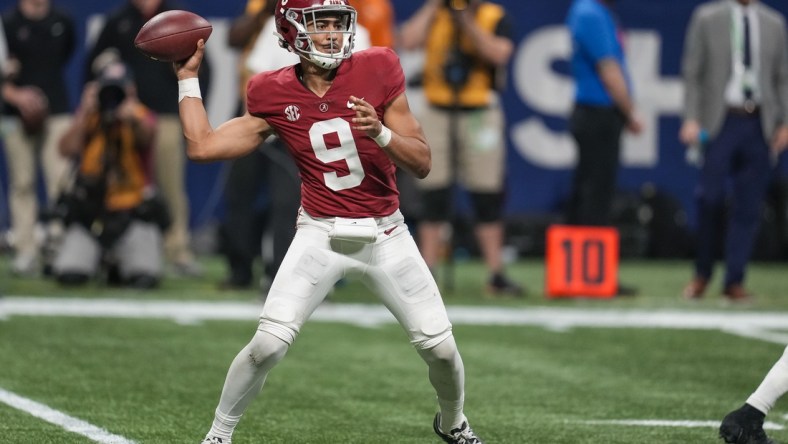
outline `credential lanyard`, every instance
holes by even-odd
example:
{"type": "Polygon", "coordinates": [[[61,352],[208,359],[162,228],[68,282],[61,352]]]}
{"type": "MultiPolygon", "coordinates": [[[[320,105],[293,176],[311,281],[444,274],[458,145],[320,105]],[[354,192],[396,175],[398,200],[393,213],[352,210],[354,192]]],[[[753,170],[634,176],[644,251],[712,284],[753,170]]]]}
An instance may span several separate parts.
{"type": "Polygon", "coordinates": [[[755,14],[748,10],[734,6],[732,11],[731,28],[732,61],[734,78],[740,83],[745,109],[755,110],[756,105],[754,94],[757,86],[756,77],[758,58],[754,56],[753,43],[756,41],[757,29],[753,20],[755,14]],[[751,61],[750,66],[745,66],[744,60],[746,43],[750,45],[749,51],[751,55],[751,61]],[[746,13],[749,23],[749,42],[746,42],[744,36],[744,19],[746,13]]]}

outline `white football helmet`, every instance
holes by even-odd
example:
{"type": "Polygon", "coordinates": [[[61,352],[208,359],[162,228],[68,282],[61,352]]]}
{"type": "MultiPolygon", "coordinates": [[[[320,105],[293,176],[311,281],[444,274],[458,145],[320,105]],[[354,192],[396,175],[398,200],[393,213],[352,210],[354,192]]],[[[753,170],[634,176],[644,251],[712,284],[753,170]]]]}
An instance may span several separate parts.
{"type": "Polygon", "coordinates": [[[320,67],[327,69],[333,69],[339,66],[342,61],[351,56],[356,29],[356,10],[348,4],[348,0],[278,0],[275,12],[275,19],[277,31],[281,46],[295,53],[320,67]],[[317,19],[326,15],[335,16],[340,19],[338,29],[329,32],[333,34],[341,34],[342,47],[329,53],[318,51],[310,35],[323,33],[318,30],[308,32],[308,24],[315,23],[317,19]]]}

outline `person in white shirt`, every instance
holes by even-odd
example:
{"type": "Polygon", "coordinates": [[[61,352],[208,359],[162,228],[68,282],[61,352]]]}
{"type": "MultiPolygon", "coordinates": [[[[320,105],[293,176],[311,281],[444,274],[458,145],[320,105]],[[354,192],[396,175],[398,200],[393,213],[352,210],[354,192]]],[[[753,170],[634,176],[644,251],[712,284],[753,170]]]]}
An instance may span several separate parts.
{"type": "Polygon", "coordinates": [[[788,35],[784,17],[779,12],[757,0],[717,0],[700,5],[694,12],[686,34],[682,65],[685,91],[684,118],[678,138],[690,148],[705,139],[702,165],[695,193],[698,212],[697,244],[693,278],[684,289],[683,296],[691,301],[702,298],[711,281],[718,250],[725,250],[725,274],[722,284],[722,296],[726,302],[738,303],[751,301],[752,295],[745,287],[746,270],[754,245],[760,219],[761,209],[772,175],[772,160],[788,146],[788,35]],[[724,249],[719,246],[719,239],[724,239],[724,249]]]}

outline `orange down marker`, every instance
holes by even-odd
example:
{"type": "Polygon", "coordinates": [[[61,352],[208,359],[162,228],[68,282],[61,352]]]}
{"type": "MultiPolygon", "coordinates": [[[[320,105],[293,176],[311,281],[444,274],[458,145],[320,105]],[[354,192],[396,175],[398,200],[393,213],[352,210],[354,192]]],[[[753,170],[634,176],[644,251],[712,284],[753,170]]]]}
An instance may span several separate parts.
{"type": "Polygon", "coordinates": [[[547,230],[546,261],[546,292],[548,297],[580,297],[611,298],[617,293],[619,249],[619,235],[617,229],[610,227],[551,225],[547,230]]]}

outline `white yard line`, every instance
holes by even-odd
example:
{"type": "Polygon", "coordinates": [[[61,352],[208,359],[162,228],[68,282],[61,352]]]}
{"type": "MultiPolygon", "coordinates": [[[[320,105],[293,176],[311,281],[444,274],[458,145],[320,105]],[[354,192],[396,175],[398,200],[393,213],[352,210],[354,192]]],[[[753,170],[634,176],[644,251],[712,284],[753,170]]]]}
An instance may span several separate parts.
{"type": "MultiPolygon", "coordinates": [[[[630,419],[628,420],[595,420],[581,421],[582,424],[595,425],[611,425],[634,426],[650,427],[697,428],[718,428],[720,425],[720,421],[704,421],[682,420],[642,420],[630,419]]],[[[763,428],[769,430],[783,430],[785,426],[768,421],[764,421],[763,428]]]]}
{"type": "MultiPolygon", "coordinates": [[[[781,344],[788,344],[788,313],[782,312],[672,310],[561,308],[539,307],[521,308],[450,306],[448,312],[453,323],[459,325],[510,325],[538,326],[559,331],[578,327],[615,328],[645,328],[719,330],[738,335],[781,344]]],[[[250,302],[208,302],[151,300],[6,297],[0,299],[0,319],[12,316],[63,316],[117,318],[156,318],[191,324],[209,320],[255,320],[259,315],[263,304],[250,302]]],[[[325,303],[318,308],[311,319],[315,321],[340,322],[365,326],[373,326],[394,323],[395,319],[382,305],[325,303]]]]}
{"type": "Polygon", "coordinates": [[[83,436],[93,441],[104,444],[135,444],[135,441],[130,440],[118,435],[113,434],[103,429],[86,422],[82,420],[53,409],[45,405],[0,388],[0,402],[50,423],[61,427],[66,430],[83,436]]]}
{"type": "Polygon", "coordinates": [[[765,330],[759,326],[749,325],[744,325],[731,328],[723,328],[722,331],[743,337],[757,339],[766,342],[771,342],[779,344],[788,344],[788,331],[785,330],[781,332],[765,330]]]}

